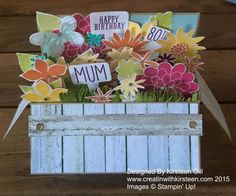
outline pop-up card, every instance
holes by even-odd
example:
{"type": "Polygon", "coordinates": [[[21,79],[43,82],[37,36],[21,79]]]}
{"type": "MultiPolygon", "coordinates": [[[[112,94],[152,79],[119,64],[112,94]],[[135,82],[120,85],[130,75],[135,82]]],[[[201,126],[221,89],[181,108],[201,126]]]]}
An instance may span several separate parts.
{"type": "Polygon", "coordinates": [[[31,142],[31,173],[35,174],[44,173],[64,173],[125,172],[129,169],[166,169],[200,170],[200,138],[202,134],[202,117],[199,113],[199,102],[203,103],[218,121],[230,139],[230,134],[222,112],[218,103],[201,75],[202,71],[207,68],[201,58],[201,51],[206,49],[200,44],[204,37],[196,35],[200,15],[196,13],[175,13],[171,12],[147,14],[131,14],[125,11],[114,11],[110,12],[94,12],[86,16],[79,13],[61,17],[45,13],[37,12],[36,17],[38,31],[31,35],[29,39],[30,43],[41,48],[41,54],[28,54],[18,53],[17,56],[22,73],[20,76],[33,85],[19,85],[22,92],[22,100],[7,131],[6,136],[25,108],[31,104],[31,114],[29,118],[29,135],[31,142]]]}

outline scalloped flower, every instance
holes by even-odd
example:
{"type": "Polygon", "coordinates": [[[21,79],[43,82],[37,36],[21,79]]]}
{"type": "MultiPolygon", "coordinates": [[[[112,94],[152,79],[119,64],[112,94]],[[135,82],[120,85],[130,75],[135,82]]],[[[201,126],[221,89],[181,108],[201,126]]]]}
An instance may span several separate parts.
{"type": "Polygon", "coordinates": [[[193,73],[189,72],[187,72],[187,69],[185,65],[181,63],[178,63],[173,66],[169,63],[160,63],[158,67],[147,67],[144,71],[144,75],[141,75],[137,76],[137,79],[145,79],[145,88],[149,90],[155,88],[168,88],[173,89],[187,96],[191,95],[199,90],[199,85],[195,82],[194,81],[195,77],[193,73]]]}
{"type": "Polygon", "coordinates": [[[193,37],[193,36],[195,32],[196,31],[192,30],[188,32],[184,32],[182,28],[179,28],[176,33],[176,35],[175,35],[171,33],[167,33],[167,39],[165,40],[160,40],[156,41],[162,46],[156,51],[163,53],[167,53],[171,54],[175,57],[177,62],[182,62],[184,61],[184,57],[186,56],[190,58],[195,58],[200,59],[200,55],[198,53],[199,50],[205,50],[206,48],[202,46],[200,46],[197,44],[205,38],[203,37],[193,37]]]}
{"type": "Polygon", "coordinates": [[[58,88],[52,89],[50,85],[49,85],[43,81],[38,81],[30,90],[30,91],[23,95],[21,97],[26,100],[30,102],[60,102],[60,94],[63,93],[67,92],[67,89],[62,88],[58,88]]]}

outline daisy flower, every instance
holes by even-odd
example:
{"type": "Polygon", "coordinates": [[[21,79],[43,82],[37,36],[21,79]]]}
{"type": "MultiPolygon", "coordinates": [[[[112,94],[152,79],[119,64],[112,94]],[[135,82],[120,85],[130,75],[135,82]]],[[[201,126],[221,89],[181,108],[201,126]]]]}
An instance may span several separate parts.
{"type": "Polygon", "coordinates": [[[172,65],[174,65],[175,58],[171,56],[173,55],[165,53],[163,55],[159,54],[161,55],[158,55],[157,61],[158,63],[167,62],[171,64],[172,65]]]}
{"type": "Polygon", "coordinates": [[[186,33],[187,32],[184,32],[182,28],[179,28],[176,33],[176,35],[169,33],[167,35],[167,39],[165,40],[160,40],[156,41],[162,46],[158,49],[157,48],[157,52],[166,53],[164,52],[172,54],[176,59],[176,61],[180,62],[183,61],[185,56],[189,57],[190,58],[195,58],[200,59],[200,55],[198,53],[199,50],[205,50],[205,47],[201,46],[200,46],[197,44],[205,38],[203,37],[193,37],[193,36],[195,32],[196,31],[192,30],[186,33]]]}
{"type": "Polygon", "coordinates": [[[139,87],[140,89],[144,89],[144,87],[145,86],[139,85],[145,81],[145,79],[137,80],[136,82],[136,74],[135,74],[131,77],[123,79],[120,81],[121,83],[120,85],[114,88],[114,90],[121,90],[121,91],[124,95],[124,97],[127,97],[131,95],[131,96],[135,96],[135,93],[138,92],[139,87]]]}
{"type": "Polygon", "coordinates": [[[205,70],[201,67],[200,66],[204,64],[204,62],[200,62],[198,59],[194,58],[190,58],[186,56],[184,60],[184,63],[187,67],[188,71],[192,72],[196,72],[199,68],[199,70],[205,70]]]}
{"type": "Polygon", "coordinates": [[[141,53],[141,55],[144,51],[144,48],[148,41],[142,41],[142,34],[140,33],[135,36],[132,36],[129,30],[126,30],[123,37],[116,33],[113,34],[113,38],[110,40],[109,41],[107,40],[104,41],[105,45],[111,48],[106,50],[106,49],[102,52],[107,52],[107,50],[109,51],[112,49],[116,49],[117,50],[121,49],[125,47],[133,48],[133,51],[137,53],[141,53]]]}
{"type": "Polygon", "coordinates": [[[107,103],[111,102],[113,97],[112,92],[112,90],[107,91],[104,95],[102,91],[100,88],[97,88],[97,93],[93,96],[89,96],[84,98],[91,99],[93,102],[98,103],[107,103]]]}

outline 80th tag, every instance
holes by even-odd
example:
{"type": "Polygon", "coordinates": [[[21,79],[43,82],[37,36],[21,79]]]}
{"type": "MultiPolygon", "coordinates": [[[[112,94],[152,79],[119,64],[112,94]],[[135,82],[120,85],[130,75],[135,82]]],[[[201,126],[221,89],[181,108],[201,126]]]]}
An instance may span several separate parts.
{"type": "Polygon", "coordinates": [[[160,47],[158,43],[156,42],[159,40],[166,40],[167,33],[171,32],[170,31],[166,29],[159,27],[155,26],[151,26],[148,31],[147,34],[146,34],[144,39],[150,41],[147,45],[147,49],[150,50],[155,50],[159,48],[160,47]]]}

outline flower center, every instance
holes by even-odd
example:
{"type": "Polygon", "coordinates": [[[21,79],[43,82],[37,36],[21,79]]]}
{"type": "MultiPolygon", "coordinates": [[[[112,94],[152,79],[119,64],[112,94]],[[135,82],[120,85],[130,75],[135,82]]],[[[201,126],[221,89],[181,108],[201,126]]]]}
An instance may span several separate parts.
{"type": "Polygon", "coordinates": [[[129,87],[132,87],[134,84],[133,83],[129,83],[129,87]]]}
{"type": "Polygon", "coordinates": [[[185,53],[187,52],[187,45],[183,43],[181,44],[178,43],[178,44],[173,45],[171,48],[171,54],[173,54],[175,56],[181,56],[185,53]]]}
{"type": "Polygon", "coordinates": [[[49,101],[49,97],[45,97],[44,100],[45,101],[49,101]]]}

